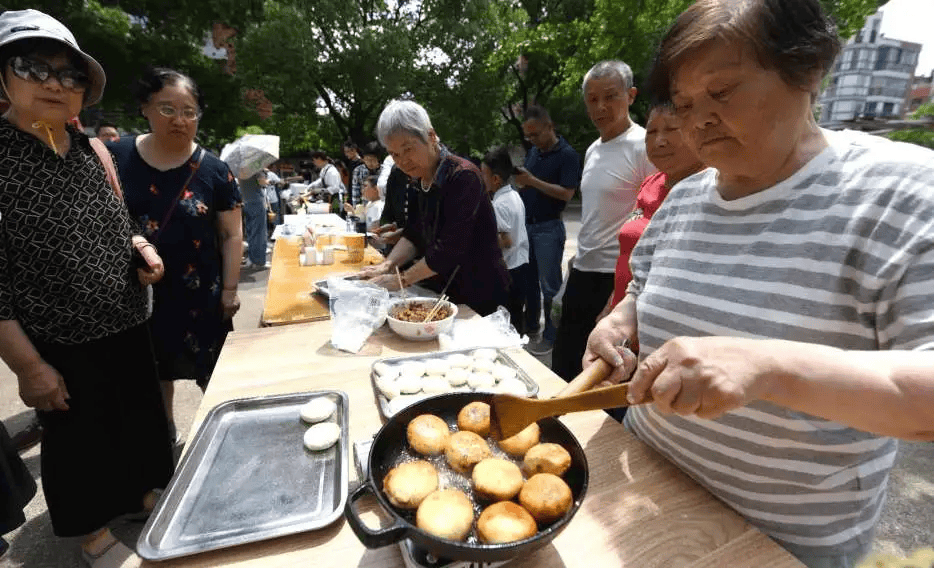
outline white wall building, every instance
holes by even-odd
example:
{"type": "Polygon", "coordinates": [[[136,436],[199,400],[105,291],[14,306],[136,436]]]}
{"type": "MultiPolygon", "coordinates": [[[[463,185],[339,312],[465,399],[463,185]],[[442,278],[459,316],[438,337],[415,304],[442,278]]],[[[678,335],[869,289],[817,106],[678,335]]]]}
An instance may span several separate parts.
{"type": "Polygon", "coordinates": [[[879,33],[883,13],[879,11],[868,18],[863,28],[844,45],[832,69],[827,87],[820,97],[821,112],[820,125],[831,128],[843,128],[843,121],[859,118],[899,118],[904,116],[906,97],[912,82],[922,45],[888,38],[879,33]]]}

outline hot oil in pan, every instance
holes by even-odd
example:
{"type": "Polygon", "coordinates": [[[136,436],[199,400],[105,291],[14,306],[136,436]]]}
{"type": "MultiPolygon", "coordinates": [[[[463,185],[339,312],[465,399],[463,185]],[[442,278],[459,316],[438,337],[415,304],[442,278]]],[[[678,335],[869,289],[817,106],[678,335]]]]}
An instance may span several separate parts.
{"type": "MultiPolygon", "coordinates": [[[[473,489],[471,475],[458,473],[450,466],[444,454],[436,456],[424,456],[416,453],[406,444],[386,472],[402,464],[420,460],[427,461],[433,465],[439,474],[439,489],[455,488],[466,494],[472,505],[474,513],[474,521],[472,530],[465,541],[469,544],[482,544],[477,536],[476,521],[483,510],[492,503],[480,500],[473,489]]],[[[491,451],[491,457],[506,460],[516,464],[521,470],[522,460],[508,455],[501,449],[493,438],[488,436],[485,439],[491,451]]],[[[416,525],[416,510],[409,511],[401,509],[394,509],[413,525],[416,525]]],[[[451,433],[458,431],[456,420],[446,420],[451,433]]],[[[550,442],[543,435],[540,443],[550,442]]],[[[540,531],[547,527],[540,527],[540,531]]]]}

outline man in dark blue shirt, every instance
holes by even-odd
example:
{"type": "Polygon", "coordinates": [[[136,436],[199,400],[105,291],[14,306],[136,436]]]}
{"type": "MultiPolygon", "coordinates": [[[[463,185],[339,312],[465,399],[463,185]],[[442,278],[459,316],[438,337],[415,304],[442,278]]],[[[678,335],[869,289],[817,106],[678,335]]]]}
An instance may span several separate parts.
{"type": "Polygon", "coordinates": [[[547,354],[552,348],[557,330],[550,316],[552,302],[561,285],[562,279],[561,265],[566,235],[561,213],[579,186],[581,175],[581,163],[579,155],[564,138],[557,135],[547,110],[537,105],[527,108],[523,130],[526,138],[533,145],[526,157],[524,168],[520,168],[514,179],[525,206],[527,231],[530,245],[530,261],[529,280],[526,284],[526,328],[531,336],[540,329],[539,318],[544,303],[544,327],[541,340],[530,345],[529,351],[537,355],[547,354]]]}

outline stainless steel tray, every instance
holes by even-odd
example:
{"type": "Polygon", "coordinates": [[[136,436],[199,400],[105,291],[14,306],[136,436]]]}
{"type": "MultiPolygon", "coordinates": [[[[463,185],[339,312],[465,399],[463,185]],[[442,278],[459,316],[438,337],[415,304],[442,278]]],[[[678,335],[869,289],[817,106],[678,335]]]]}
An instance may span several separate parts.
{"type": "MultiPolygon", "coordinates": [[[[468,349],[432,352],[417,355],[382,359],[374,362],[372,366],[370,375],[372,388],[377,399],[380,412],[387,419],[392,417],[398,410],[394,413],[389,405],[389,400],[381,393],[376,384],[377,375],[375,371],[376,364],[381,362],[393,365],[408,361],[415,361],[447,357],[459,353],[470,355],[476,348],[468,349]]],[[[526,384],[529,398],[536,398],[539,391],[539,386],[508,354],[499,349],[494,349],[497,354],[495,361],[506,365],[517,371],[517,378],[526,384]]],[[[421,393],[414,395],[402,395],[405,396],[419,396],[423,399],[433,395],[421,393]]],[[[417,399],[412,399],[413,404],[417,399]]]]}
{"type": "Polygon", "coordinates": [[[137,544],[138,554],[147,560],[162,560],[322,528],[341,517],[347,499],[350,452],[348,417],[349,401],[346,393],[334,389],[285,395],[248,398],[229,401],[212,409],[203,422],[158,505],[144,527],[137,544]],[[328,420],[341,425],[341,438],[335,446],[319,452],[308,451],[303,444],[303,435],[309,426],[300,419],[299,408],[316,397],[328,397],[337,404],[337,412],[328,420]]]}

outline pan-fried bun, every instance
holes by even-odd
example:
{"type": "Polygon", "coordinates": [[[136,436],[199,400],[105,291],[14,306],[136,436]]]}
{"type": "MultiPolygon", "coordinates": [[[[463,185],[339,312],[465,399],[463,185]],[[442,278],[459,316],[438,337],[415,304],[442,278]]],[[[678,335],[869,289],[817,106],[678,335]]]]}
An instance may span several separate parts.
{"type": "Polygon", "coordinates": [[[443,453],[447,447],[450,436],[450,431],[447,424],[439,417],[429,414],[424,414],[413,419],[407,426],[407,438],[410,445],[417,453],[424,455],[437,455],[443,453]]]}
{"type": "Polygon", "coordinates": [[[549,523],[560,518],[570,509],[572,502],[572,493],[567,484],[558,476],[547,473],[541,473],[532,476],[524,485],[519,493],[519,501],[539,523],[549,523]]]}
{"type": "Polygon", "coordinates": [[[513,499],[523,486],[523,476],[518,466],[510,461],[498,458],[488,458],[477,463],[473,470],[472,475],[473,486],[478,496],[489,501],[503,501],[513,499]]]}
{"type": "Polygon", "coordinates": [[[532,447],[525,455],[522,468],[525,475],[530,477],[538,473],[550,473],[561,477],[571,465],[571,457],[567,450],[558,444],[550,443],[543,443],[532,447]]]}
{"type": "Polygon", "coordinates": [[[534,446],[538,444],[540,439],[540,429],[537,423],[533,423],[514,436],[505,439],[498,442],[501,449],[511,456],[520,458],[524,457],[525,453],[534,446]]]}
{"type": "Polygon", "coordinates": [[[501,501],[486,508],[480,515],[477,523],[478,535],[481,542],[488,544],[495,544],[512,542],[529,538],[535,535],[537,531],[537,524],[532,515],[521,506],[511,501],[501,501]]]}
{"type": "Polygon", "coordinates": [[[383,490],[392,504],[403,509],[416,509],[428,495],[437,490],[439,483],[438,473],[434,466],[425,460],[419,460],[401,464],[389,471],[383,481],[383,490]]]}
{"type": "Polygon", "coordinates": [[[491,451],[486,441],[474,432],[466,431],[460,431],[451,435],[445,454],[447,461],[455,471],[464,474],[469,474],[475,465],[482,460],[491,456],[491,451]]]}
{"type": "Polygon", "coordinates": [[[450,540],[463,541],[470,532],[473,522],[473,507],[468,497],[459,490],[451,488],[435,491],[427,496],[419,506],[416,515],[416,524],[419,528],[436,536],[450,540]]]}
{"type": "Polygon", "coordinates": [[[462,408],[457,417],[457,425],[460,430],[473,432],[482,437],[488,436],[490,431],[490,407],[487,403],[476,401],[468,404],[462,408]]]}

